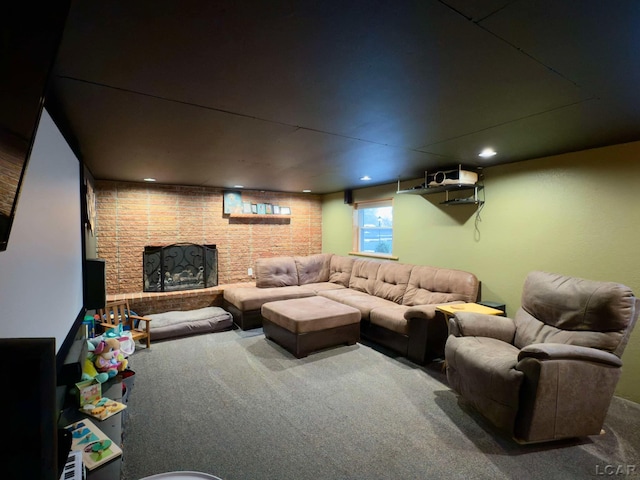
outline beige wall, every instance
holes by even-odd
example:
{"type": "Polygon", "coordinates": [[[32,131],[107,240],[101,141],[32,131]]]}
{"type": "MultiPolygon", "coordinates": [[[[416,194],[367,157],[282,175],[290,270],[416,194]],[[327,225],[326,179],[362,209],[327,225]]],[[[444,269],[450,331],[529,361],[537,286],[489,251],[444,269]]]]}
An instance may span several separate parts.
{"type": "MultiPolygon", "coordinates": [[[[482,299],[506,303],[508,314],[512,315],[518,307],[523,280],[529,271],[538,269],[597,280],[617,281],[629,286],[640,296],[640,255],[637,247],[640,236],[640,142],[625,144],[485,169],[486,202],[478,217],[475,206],[439,206],[445,194],[428,195],[396,195],[397,184],[354,190],[354,201],[394,196],[394,253],[401,262],[433,265],[467,270],[477,274],[482,283],[482,299]]],[[[323,207],[323,251],[344,254],[351,250],[351,207],[344,204],[342,193],[325,196],[323,207]]],[[[623,356],[623,375],[617,391],[620,396],[640,403],[640,326],[635,331],[623,356]]],[[[401,189],[411,188],[423,181],[419,179],[402,183],[401,189]]]]}

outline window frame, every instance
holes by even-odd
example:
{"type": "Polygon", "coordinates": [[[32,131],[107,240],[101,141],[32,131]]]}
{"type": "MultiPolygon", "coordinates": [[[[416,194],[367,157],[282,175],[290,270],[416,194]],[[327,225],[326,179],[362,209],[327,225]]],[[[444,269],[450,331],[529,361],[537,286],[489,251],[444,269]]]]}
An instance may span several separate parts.
{"type": "MultiPolygon", "coordinates": [[[[360,225],[359,218],[359,214],[361,210],[366,209],[386,207],[391,207],[393,213],[394,208],[393,201],[393,197],[388,198],[372,200],[366,200],[353,203],[353,223],[352,246],[352,251],[348,254],[359,256],[380,258],[397,260],[399,258],[393,254],[393,251],[388,253],[368,252],[360,251],[361,235],[363,229],[360,225]]],[[[391,229],[392,240],[391,244],[394,249],[394,237],[393,216],[392,214],[391,229]]]]}

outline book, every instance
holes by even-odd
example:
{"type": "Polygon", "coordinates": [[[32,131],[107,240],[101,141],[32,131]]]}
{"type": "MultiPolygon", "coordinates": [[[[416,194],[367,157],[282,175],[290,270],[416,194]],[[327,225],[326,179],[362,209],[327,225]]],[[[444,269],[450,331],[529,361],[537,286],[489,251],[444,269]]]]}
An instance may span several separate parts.
{"type": "Polygon", "coordinates": [[[83,463],[89,471],[123,454],[121,448],[117,445],[89,419],[84,419],[64,427],[72,433],[72,438],[71,451],[81,451],[83,463]]]}
{"type": "Polygon", "coordinates": [[[79,410],[84,413],[102,421],[125,409],[126,405],[120,402],[110,399],[106,397],[102,397],[93,401],[94,402],[84,404],[79,410]]]}

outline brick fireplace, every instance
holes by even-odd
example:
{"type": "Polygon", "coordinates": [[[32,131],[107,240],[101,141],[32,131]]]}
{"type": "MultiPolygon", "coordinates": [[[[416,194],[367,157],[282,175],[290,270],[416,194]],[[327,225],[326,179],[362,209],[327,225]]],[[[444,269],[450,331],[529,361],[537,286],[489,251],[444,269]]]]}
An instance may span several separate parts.
{"type": "Polygon", "coordinates": [[[140,305],[139,310],[154,314],[165,308],[181,309],[181,302],[189,302],[188,308],[197,308],[198,304],[217,302],[217,298],[211,298],[228,285],[255,281],[248,273],[248,268],[255,267],[255,259],[283,255],[308,255],[322,252],[322,198],[316,195],[279,192],[243,191],[243,198],[254,203],[268,202],[290,206],[292,214],[288,223],[277,222],[270,218],[231,218],[223,211],[223,188],[146,184],[100,180],[95,182],[97,220],[96,225],[96,257],[106,261],[107,295],[109,299],[125,296],[136,304],[143,298],[150,305],[140,305]],[[170,292],[143,292],[144,276],[140,269],[145,246],[163,246],[186,242],[198,244],[215,244],[218,258],[218,287],[170,292]],[[197,305],[194,298],[203,298],[197,305]]]}

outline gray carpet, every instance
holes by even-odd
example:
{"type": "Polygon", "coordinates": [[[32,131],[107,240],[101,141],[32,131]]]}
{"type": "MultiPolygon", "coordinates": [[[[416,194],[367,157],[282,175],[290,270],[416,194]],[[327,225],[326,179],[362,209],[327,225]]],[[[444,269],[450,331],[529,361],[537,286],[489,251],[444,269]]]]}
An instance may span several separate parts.
{"type": "Polygon", "coordinates": [[[124,442],[123,480],[136,480],[157,473],[188,470],[209,473],[226,480],[423,479],[544,479],[595,478],[621,468],[639,477],[640,473],[640,405],[614,397],[605,426],[605,435],[547,445],[521,446],[498,434],[451,391],[438,364],[422,367],[362,344],[329,349],[299,360],[265,338],[260,329],[249,333],[235,330],[156,342],[149,351],[139,348],[129,359],[136,376],[129,403],[124,442]]]}

